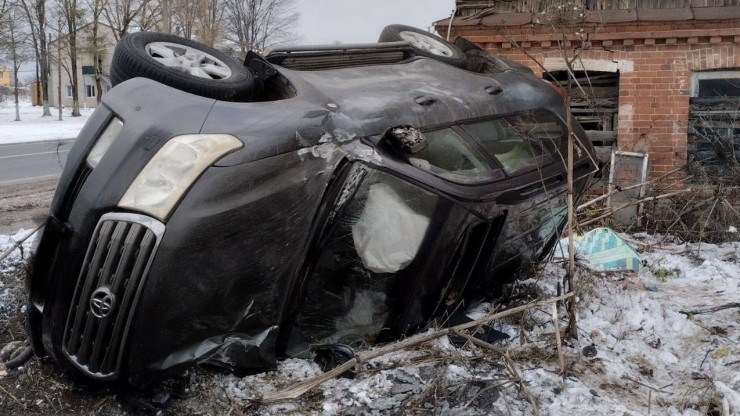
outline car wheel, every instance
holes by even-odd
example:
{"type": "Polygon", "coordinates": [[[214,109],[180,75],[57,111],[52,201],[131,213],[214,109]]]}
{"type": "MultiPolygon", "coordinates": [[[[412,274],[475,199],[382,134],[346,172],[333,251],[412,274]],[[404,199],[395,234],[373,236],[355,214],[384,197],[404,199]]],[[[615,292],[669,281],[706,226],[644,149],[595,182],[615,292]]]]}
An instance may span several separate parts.
{"type": "Polygon", "coordinates": [[[222,52],[194,41],[163,33],[139,32],[124,36],[116,46],[111,63],[110,78],[113,86],[135,77],[145,77],[187,92],[214,99],[232,101],[249,100],[255,89],[256,82],[247,68],[222,52]]]}
{"type": "Polygon", "coordinates": [[[379,38],[379,42],[384,42],[405,41],[410,43],[412,47],[418,55],[434,59],[459,67],[464,67],[466,64],[466,57],[462,50],[455,45],[447,41],[440,37],[420,29],[404,25],[389,25],[384,28],[379,38]]]}

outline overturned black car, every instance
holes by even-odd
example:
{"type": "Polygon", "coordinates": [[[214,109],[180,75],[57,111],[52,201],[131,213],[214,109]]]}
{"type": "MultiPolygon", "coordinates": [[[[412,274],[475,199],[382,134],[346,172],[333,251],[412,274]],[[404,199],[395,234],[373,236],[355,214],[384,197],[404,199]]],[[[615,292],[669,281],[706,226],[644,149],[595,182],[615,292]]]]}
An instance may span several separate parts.
{"type": "MultiPolygon", "coordinates": [[[[165,34],[139,33],[125,37],[117,47],[110,76],[119,84],[107,94],[78,137],[61,178],[33,265],[27,323],[36,355],[48,355],[65,368],[95,380],[119,380],[140,384],[200,362],[249,371],[273,367],[278,356],[306,356],[310,346],[333,344],[360,346],[404,335],[466,304],[492,295],[502,283],[550,252],[566,219],[565,112],[561,93],[525,68],[488,54],[461,38],[453,44],[418,29],[393,24],[385,29],[378,44],[276,49],[264,57],[251,52],[243,65],[206,46],[165,34]]],[[[576,125],[575,190],[582,195],[594,170],[593,151],[580,127],[576,125]]]]}

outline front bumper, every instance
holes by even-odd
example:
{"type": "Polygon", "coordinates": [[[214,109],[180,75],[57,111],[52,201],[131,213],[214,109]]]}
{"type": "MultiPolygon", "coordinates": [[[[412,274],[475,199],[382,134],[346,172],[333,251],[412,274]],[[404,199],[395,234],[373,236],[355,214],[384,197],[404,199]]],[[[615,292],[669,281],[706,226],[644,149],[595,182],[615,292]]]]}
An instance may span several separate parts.
{"type": "MultiPolygon", "coordinates": [[[[66,165],[59,181],[37,252],[33,261],[29,282],[30,301],[27,316],[27,325],[35,353],[40,356],[48,355],[59,363],[70,362],[81,371],[90,374],[98,374],[100,378],[110,378],[121,365],[108,354],[107,362],[116,361],[112,366],[90,367],[90,357],[82,359],[79,349],[84,343],[75,344],[73,349],[65,349],[65,331],[73,298],[82,294],[75,288],[83,270],[89,266],[85,256],[98,229],[109,220],[120,221],[122,217],[111,217],[105,215],[116,211],[116,206],[127,186],[150,159],[169,138],[177,135],[199,132],[215,100],[194,96],[148,80],[134,79],[123,84],[106,95],[79,135],[68,156],[66,165]],[[109,148],[96,168],[92,169],[86,164],[85,159],[98,138],[114,117],[123,121],[125,126],[109,148]],[[78,359],[69,360],[66,356],[74,356],[78,359]]],[[[90,337],[91,331],[97,333],[98,323],[88,324],[86,320],[77,336],[90,337]]],[[[103,356],[107,352],[95,349],[94,338],[89,345],[89,353],[103,356]]],[[[130,221],[130,223],[144,223],[155,232],[161,228],[146,220],[130,221]]],[[[120,333],[123,337],[126,333],[125,326],[120,333]]]]}

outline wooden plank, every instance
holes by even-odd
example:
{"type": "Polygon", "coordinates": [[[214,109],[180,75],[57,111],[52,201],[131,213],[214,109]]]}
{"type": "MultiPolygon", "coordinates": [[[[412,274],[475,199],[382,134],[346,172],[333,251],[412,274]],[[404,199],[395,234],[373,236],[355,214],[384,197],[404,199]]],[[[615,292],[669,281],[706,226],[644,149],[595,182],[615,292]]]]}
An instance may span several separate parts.
{"type": "Polygon", "coordinates": [[[617,139],[617,132],[613,131],[585,130],[586,134],[590,141],[608,142],[613,141],[617,139]]]}
{"type": "Polygon", "coordinates": [[[606,108],[616,108],[618,104],[618,98],[596,98],[587,100],[577,99],[571,99],[571,108],[593,108],[597,107],[606,108]]]}

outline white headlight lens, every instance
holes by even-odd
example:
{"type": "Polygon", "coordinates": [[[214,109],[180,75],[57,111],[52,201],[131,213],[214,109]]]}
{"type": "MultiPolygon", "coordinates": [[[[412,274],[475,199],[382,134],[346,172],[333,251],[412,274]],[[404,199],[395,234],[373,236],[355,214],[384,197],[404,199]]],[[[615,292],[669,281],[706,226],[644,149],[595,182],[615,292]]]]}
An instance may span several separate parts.
{"type": "Polygon", "coordinates": [[[122,121],[117,118],[113,118],[96,142],[86,158],[86,161],[89,166],[94,169],[119,133],[123,125],[122,121]]]}
{"type": "Polygon", "coordinates": [[[234,136],[226,134],[194,134],[174,137],[163,146],[138,175],[120,201],[118,206],[147,213],[163,221],[188,188],[205,169],[226,153],[242,147],[243,143],[234,136]]]}

